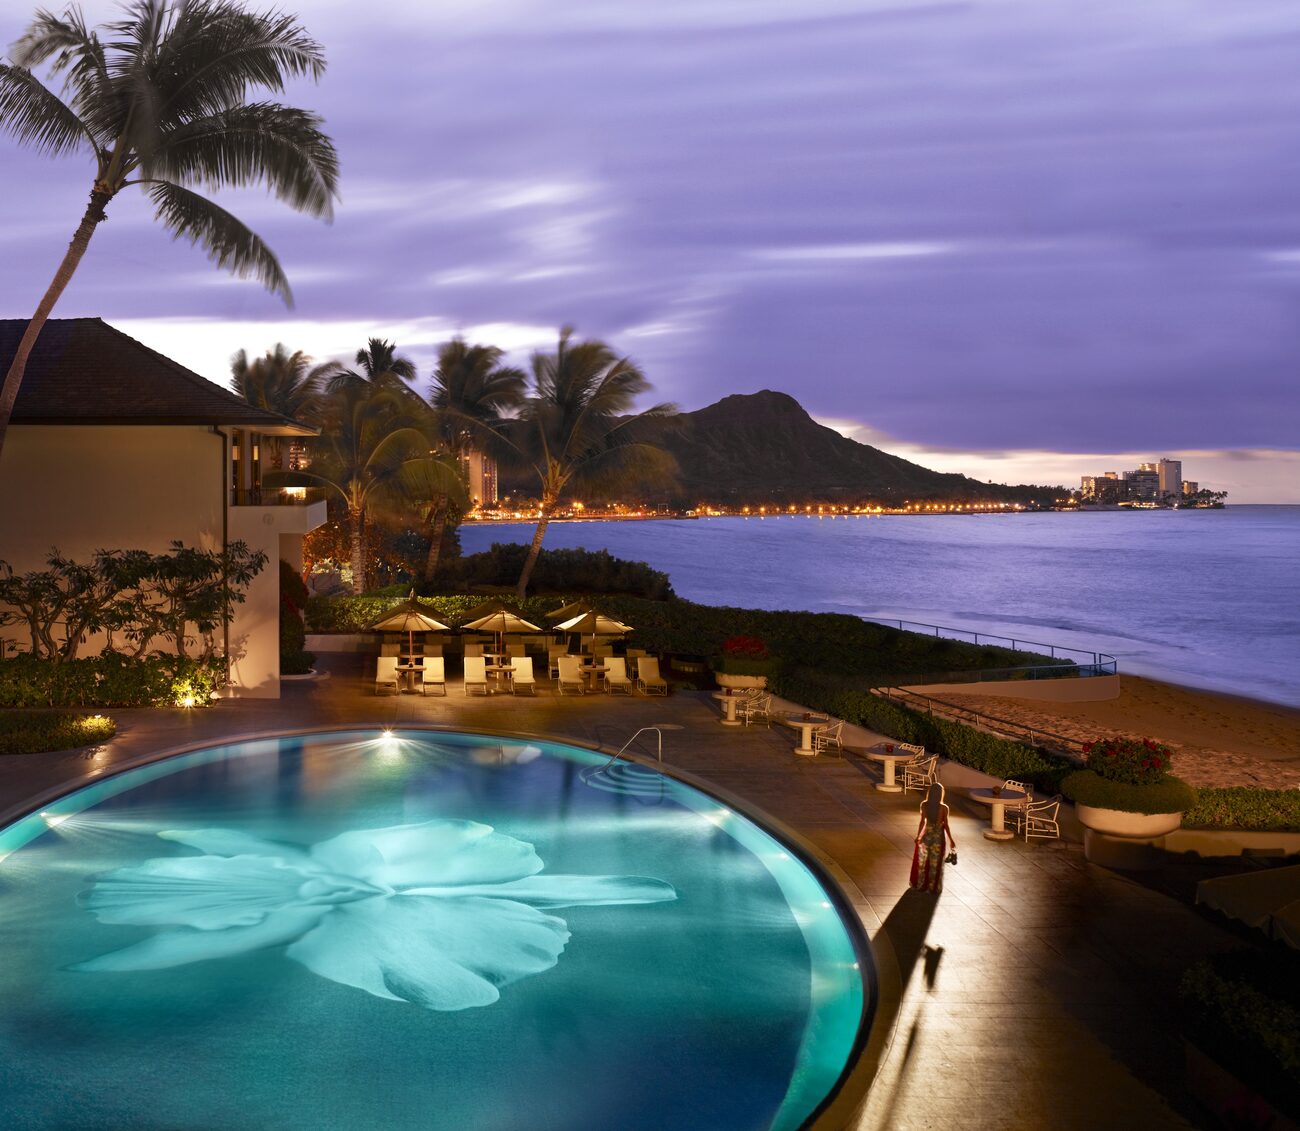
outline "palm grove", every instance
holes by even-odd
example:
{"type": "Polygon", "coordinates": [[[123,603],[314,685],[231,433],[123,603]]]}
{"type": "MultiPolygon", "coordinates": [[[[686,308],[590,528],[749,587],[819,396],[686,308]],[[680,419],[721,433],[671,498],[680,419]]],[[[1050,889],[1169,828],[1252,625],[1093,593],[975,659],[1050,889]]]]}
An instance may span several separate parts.
{"type": "MultiPolygon", "coordinates": [[[[323,50],[292,14],[253,11],[238,0],[131,0],[118,20],[92,28],[75,5],[58,15],[40,10],[0,67],[0,128],[40,154],[89,158],[92,171],[88,203],[19,344],[0,391],[0,451],[32,348],[68,286],[116,196],[134,186],[145,191],[164,230],[202,248],[217,266],[260,283],[291,306],[289,281],[273,251],[256,233],[206,195],[208,191],[261,185],[294,210],[328,221],[338,196],[339,158],[318,114],[274,101],[296,79],[320,80],[326,68],[323,50]]],[[[633,414],[633,401],[650,387],[637,367],[600,341],[575,342],[566,328],[554,352],[534,356],[531,378],[503,364],[500,349],[456,340],[443,346],[427,401],[414,389],[415,367],[378,338],[358,352],[352,370],[336,364],[312,368],[304,356],[278,347],[263,357],[235,356],[234,386],[251,401],[321,428],[302,469],[285,468],[283,452],[271,446],[268,485],[308,483],[325,488],[347,545],[354,589],[363,590],[383,536],[408,535],[423,579],[435,578],[448,531],[467,501],[459,460],[473,446],[535,474],[539,498],[537,531],[517,586],[523,596],[551,513],[565,491],[635,473],[663,473],[670,460],[648,440],[645,423],[672,410],[664,404],[633,414]]]]}

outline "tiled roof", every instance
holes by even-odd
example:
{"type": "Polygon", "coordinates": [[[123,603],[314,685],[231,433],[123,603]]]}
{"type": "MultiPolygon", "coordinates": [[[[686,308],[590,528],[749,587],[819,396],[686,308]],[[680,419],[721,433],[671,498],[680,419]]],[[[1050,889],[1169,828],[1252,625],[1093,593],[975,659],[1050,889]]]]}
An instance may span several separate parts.
{"type": "MultiPolygon", "coordinates": [[[[313,434],[315,430],[274,413],[250,405],[241,398],[149,348],[97,318],[50,319],[42,329],[29,358],[12,417],[14,424],[212,424],[242,426],[262,431],[313,434]]],[[[0,374],[6,372],[29,320],[0,318],[0,374]]]]}

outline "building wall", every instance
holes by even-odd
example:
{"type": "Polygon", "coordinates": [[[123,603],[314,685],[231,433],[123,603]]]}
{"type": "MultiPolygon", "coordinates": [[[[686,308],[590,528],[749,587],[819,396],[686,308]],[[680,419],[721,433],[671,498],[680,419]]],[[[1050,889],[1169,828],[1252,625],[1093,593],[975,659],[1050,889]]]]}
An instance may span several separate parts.
{"type": "MultiPolygon", "coordinates": [[[[173,540],[211,551],[221,548],[228,481],[223,440],[205,426],[49,426],[15,425],[10,428],[0,460],[0,556],[19,573],[42,568],[52,547],[75,559],[86,559],[97,549],[141,549],[164,552],[173,540]]],[[[253,583],[230,628],[234,691],[241,696],[272,697],[279,696],[278,562],[282,555],[301,565],[301,535],[324,521],[324,503],[308,506],[229,507],[228,536],[268,553],[268,565],[253,583]]],[[[105,641],[91,638],[81,652],[92,654],[105,641]]],[[[4,635],[21,637],[20,626],[10,626],[4,635]]]]}

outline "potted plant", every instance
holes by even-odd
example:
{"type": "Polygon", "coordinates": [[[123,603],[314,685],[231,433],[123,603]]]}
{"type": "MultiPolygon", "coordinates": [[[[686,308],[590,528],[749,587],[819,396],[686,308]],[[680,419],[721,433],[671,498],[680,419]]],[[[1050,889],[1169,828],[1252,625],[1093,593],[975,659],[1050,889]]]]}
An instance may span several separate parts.
{"type": "Polygon", "coordinates": [[[768,676],[775,672],[776,661],[763,640],[755,636],[737,635],[726,639],[722,646],[722,654],[714,660],[713,665],[716,679],[720,687],[733,689],[748,688],[766,688],[768,676]]]}
{"type": "Polygon", "coordinates": [[[1063,778],[1061,792],[1076,803],[1076,814],[1084,827],[1112,836],[1146,839],[1162,836],[1179,828],[1184,811],[1195,802],[1196,794],[1193,788],[1170,773],[1172,753],[1168,746],[1152,739],[1113,738],[1083,745],[1089,767],[1074,772],[1063,778]]]}

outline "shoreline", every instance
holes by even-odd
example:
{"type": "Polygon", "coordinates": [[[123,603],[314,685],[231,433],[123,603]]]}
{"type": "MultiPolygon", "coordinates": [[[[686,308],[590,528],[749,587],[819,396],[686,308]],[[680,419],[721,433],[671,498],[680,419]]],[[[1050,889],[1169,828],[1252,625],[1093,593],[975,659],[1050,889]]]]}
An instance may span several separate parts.
{"type": "Polygon", "coordinates": [[[1005,718],[1034,725],[1086,741],[1111,736],[1149,737],[1168,743],[1174,750],[1174,773],[1196,786],[1300,789],[1300,707],[1121,673],[1119,698],[1096,702],[1063,703],[982,695],[947,694],[943,698],[1005,718]]]}

